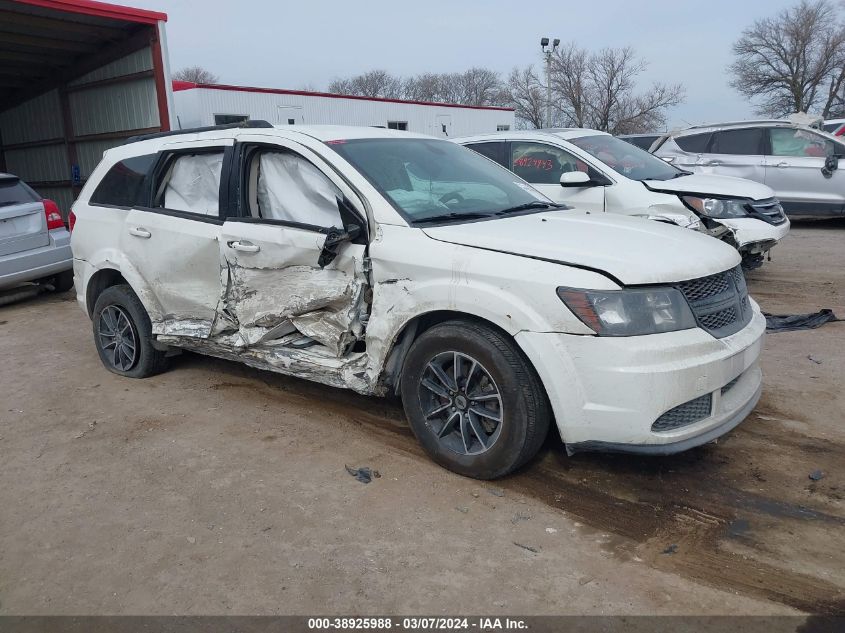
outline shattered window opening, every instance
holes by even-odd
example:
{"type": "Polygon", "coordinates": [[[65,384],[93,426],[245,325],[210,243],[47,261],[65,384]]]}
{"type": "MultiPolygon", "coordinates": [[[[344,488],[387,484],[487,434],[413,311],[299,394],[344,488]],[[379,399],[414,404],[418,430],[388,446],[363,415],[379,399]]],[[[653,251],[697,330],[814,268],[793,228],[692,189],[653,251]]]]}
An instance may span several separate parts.
{"type": "Polygon", "coordinates": [[[342,192],[330,179],[306,159],[292,152],[264,151],[252,158],[249,177],[249,193],[250,215],[255,218],[286,221],[302,225],[311,225],[325,228],[343,226],[337,200],[344,198],[342,192]]]}
{"type": "Polygon", "coordinates": [[[156,206],[167,210],[182,211],[207,216],[219,216],[219,195],[224,152],[220,149],[208,152],[177,155],[170,165],[156,190],[156,206]]]}

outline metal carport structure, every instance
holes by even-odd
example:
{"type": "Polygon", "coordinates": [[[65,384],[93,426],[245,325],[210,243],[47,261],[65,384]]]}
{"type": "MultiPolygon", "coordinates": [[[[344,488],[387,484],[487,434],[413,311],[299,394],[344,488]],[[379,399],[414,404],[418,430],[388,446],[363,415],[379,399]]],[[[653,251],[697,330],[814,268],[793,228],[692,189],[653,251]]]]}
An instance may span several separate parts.
{"type": "Polygon", "coordinates": [[[0,0],[0,171],[8,171],[25,180],[42,195],[56,200],[64,215],[105,150],[123,142],[126,137],[169,129],[173,111],[171,84],[167,55],[164,13],[86,0],[0,0]]]}

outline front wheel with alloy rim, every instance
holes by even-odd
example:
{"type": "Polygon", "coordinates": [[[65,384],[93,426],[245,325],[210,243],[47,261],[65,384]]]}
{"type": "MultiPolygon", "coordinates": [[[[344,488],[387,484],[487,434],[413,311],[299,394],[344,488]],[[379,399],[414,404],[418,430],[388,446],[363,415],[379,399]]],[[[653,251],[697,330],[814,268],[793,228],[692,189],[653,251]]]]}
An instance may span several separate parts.
{"type": "Polygon", "coordinates": [[[110,286],[100,294],[96,301],[92,316],[95,345],[101,360],[108,370],[127,377],[141,378],[153,375],[163,370],[166,364],[165,352],[155,349],[151,341],[152,334],[149,316],[137,296],[128,285],[110,286]]]}
{"type": "Polygon", "coordinates": [[[425,332],[414,342],[404,362],[400,386],[404,408],[414,433],[432,459],[443,466],[460,474],[480,479],[491,479],[503,476],[525,463],[535,455],[546,436],[551,418],[546,396],[539,379],[527,360],[511,339],[493,328],[471,322],[449,321],[434,326],[425,332]]]}

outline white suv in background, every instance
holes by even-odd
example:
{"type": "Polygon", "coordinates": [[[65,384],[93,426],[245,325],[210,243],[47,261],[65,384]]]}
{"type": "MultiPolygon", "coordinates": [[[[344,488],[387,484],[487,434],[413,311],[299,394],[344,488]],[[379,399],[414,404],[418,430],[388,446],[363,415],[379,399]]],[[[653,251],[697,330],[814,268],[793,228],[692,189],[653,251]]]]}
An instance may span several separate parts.
{"type": "Polygon", "coordinates": [[[305,126],[275,128],[252,122],[250,127],[157,135],[108,150],[75,202],[72,241],[78,302],[92,320],[94,343],[104,366],[114,373],[141,379],[163,369],[171,352],[183,348],[367,394],[400,393],[412,430],[433,459],[458,473],[481,478],[501,477],[535,455],[553,419],[569,451],[618,450],[666,455],[715,439],[743,421],[761,393],[760,354],[766,321],[747,293],[736,250],[704,235],[638,219],[561,208],[502,167],[452,142],[406,133],[362,127],[305,126]]]}
{"type": "Polygon", "coordinates": [[[788,233],[789,223],[771,189],[758,183],[732,178],[698,176],[672,166],[636,146],[605,133],[589,129],[573,128],[506,132],[453,139],[512,170],[552,199],[584,210],[642,217],[702,231],[734,246],[741,253],[744,267],[750,269],[761,265],[765,254],[788,233]]]}
{"type": "Polygon", "coordinates": [[[786,121],[769,120],[765,121],[748,121],[692,127],[665,135],[652,147],[656,155],[682,169],[692,171],[697,174],[735,176],[762,183],[772,188],[788,216],[814,218],[837,217],[845,216],[845,172],[839,169],[841,158],[845,157],[845,145],[843,139],[810,127],[786,121]]]}

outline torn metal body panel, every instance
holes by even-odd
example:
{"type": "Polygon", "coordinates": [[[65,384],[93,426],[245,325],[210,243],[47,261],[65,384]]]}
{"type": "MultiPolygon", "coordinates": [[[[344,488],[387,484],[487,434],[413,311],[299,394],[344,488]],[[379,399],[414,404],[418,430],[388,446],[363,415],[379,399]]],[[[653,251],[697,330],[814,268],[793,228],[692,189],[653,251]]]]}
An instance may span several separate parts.
{"type": "Polygon", "coordinates": [[[219,310],[226,319],[226,334],[234,325],[239,335],[235,340],[235,347],[246,347],[291,333],[292,328],[328,347],[337,356],[341,356],[353,338],[353,323],[357,320],[363,286],[362,281],[342,270],[297,265],[280,268],[245,268],[226,261],[229,278],[219,310]]]}
{"type": "Polygon", "coordinates": [[[363,377],[366,363],[366,355],[359,353],[352,354],[340,359],[316,345],[314,348],[299,349],[283,346],[281,339],[278,345],[261,343],[251,347],[238,349],[234,347],[223,337],[220,341],[202,340],[191,337],[169,336],[158,336],[158,340],[163,343],[220,358],[240,362],[255,368],[306,379],[337,388],[347,388],[366,395],[371,395],[375,393],[370,382],[363,377]]]}

